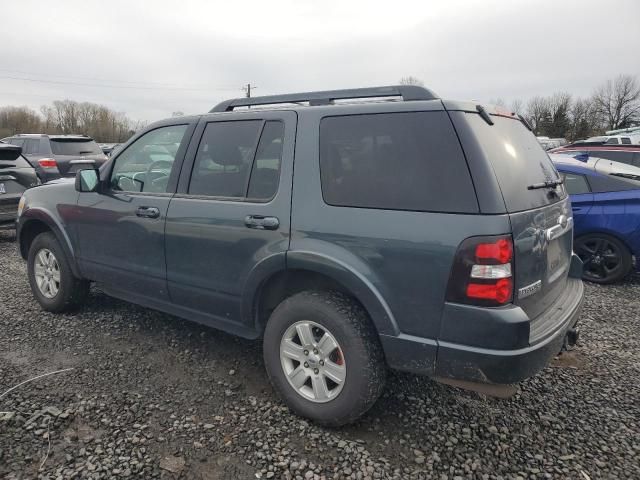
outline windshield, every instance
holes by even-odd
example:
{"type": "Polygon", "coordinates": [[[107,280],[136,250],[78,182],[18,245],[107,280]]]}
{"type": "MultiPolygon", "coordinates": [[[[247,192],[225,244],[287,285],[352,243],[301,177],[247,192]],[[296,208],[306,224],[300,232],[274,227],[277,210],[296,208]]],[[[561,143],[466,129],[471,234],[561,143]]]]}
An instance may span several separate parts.
{"type": "Polygon", "coordinates": [[[556,202],[567,196],[563,185],[552,188],[539,188],[529,189],[530,186],[550,182],[557,182],[561,179],[548,155],[543,149],[534,135],[519,120],[498,116],[491,116],[494,125],[490,125],[477,114],[467,114],[466,117],[485,155],[490,161],[500,186],[507,210],[513,212],[536,208],[556,202]]]}
{"type": "Polygon", "coordinates": [[[58,155],[80,156],[87,155],[94,155],[103,153],[95,141],[90,139],[51,139],[51,149],[53,154],[58,155]]]}

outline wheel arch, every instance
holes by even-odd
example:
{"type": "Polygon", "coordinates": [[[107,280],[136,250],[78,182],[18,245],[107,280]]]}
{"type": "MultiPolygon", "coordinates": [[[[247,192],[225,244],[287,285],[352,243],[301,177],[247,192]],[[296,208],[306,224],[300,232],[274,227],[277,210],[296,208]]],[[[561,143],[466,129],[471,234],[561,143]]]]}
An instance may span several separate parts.
{"type": "Polygon", "coordinates": [[[63,249],[73,273],[77,278],[81,278],[80,272],[76,263],[74,252],[70,239],[64,229],[47,213],[39,209],[30,209],[25,212],[20,220],[19,227],[17,233],[17,242],[21,257],[26,260],[28,256],[29,249],[33,241],[40,233],[49,232],[53,233],[63,249]]]}
{"type": "Polygon", "coordinates": [[[368,314],[378,334],[396,335],[400,333],[394,317],[388,305],[376,287],[365,277],[338,260],[313,253],[298,254],[289,252],[287,256],[286,268],[274,271],[264,278],[250,295],[245,295],[245,303],[249,303],[253,323],[256,329],[261,335],[271,312],[283,300],[297,293],[307,290],[336,290],[346,294],[355,299],[368,314]]]}

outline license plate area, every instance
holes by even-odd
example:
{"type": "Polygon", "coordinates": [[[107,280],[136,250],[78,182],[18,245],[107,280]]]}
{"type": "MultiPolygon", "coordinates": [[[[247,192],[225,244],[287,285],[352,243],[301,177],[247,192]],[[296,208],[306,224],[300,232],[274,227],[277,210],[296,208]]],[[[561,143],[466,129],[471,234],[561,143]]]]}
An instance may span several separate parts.
{"type": "Polygon", "coordinates": [[[547,257],[547,279],[548,283],[552,283],[562,276],[568,264],[566,255],[562,246],[563,238],[558,238],[549,242],[546,255],[547,257]]]}

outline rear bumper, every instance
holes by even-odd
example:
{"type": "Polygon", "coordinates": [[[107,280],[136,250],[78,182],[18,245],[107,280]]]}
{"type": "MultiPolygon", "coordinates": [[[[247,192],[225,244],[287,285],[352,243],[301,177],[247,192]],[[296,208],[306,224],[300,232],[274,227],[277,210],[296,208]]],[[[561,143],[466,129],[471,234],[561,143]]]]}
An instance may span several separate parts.
{"type": "Polygon", "coordinates": [[[553,356],[560,352],[568,332],[576,326],[580,316],[583,303],[584,287],[581,280],[574,278],[569,278],[561,300],[542,315],[546,318],[537,318],[535,323],[540,322],[546,326],[543,336],[533,336],[534,332],[529,332],[529,324],[523,311],[518,307],[493,310],[498,315],[494,327],[482,334],[487,335],[497,334],[499,340],[505,340],[504,335],[499,336],[499,324],[507,331],[512,330],[511,337],[513,341],[521,340],[526,330],[527,336],[531,335],[526,347],[514,349],[486,348],[440,340],[436,342],[403,335],[396,337],[381,336],[388,363],[392,368],[444,378],[474,382],[502,384],[516,383],[534,375],[545,367],[553,356]]]}

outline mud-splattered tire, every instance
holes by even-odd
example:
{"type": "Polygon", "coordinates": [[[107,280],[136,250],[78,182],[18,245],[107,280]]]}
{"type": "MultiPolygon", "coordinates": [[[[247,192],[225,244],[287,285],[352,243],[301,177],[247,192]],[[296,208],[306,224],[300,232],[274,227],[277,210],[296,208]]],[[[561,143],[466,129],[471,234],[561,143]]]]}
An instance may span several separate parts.
{"type": "Polygon", "coordinates": [[[322,291],[305,291],[287,298],[273,312],[266,326],[263,349],[266,370],[275,389],[293,412],[327,426],[340,426],[354,421],[367,411],[377,400],[383,389],[386,378],[386,367],[382,350],[377,334],[366,312],[357,302],[342,293],[322,291]]]}
{"type": "Polygon", "coordinates": [[[38,235],[33,241],[29,249],[27,262],[28,276],[31,289],[36,299],[44,310],[52,312],[62,312],[72,310],[80,306],[86,298],[89,290],[89,281],[79,279],[74,276],[64,251],[55,236],[49,232],[45,232],[38,235]],[[45,277],[47,287],[43,287],[43,277],[45,277]]]}

